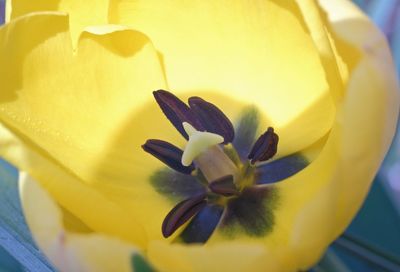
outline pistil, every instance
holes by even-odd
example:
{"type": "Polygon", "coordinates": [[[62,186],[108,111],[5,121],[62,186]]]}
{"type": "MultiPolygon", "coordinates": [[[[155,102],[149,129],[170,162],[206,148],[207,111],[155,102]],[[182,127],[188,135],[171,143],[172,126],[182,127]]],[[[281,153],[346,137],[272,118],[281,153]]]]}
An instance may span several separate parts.
{"type": "Polygon", "coordinates": [[[221,178],[222,177],[230,175],[234,177],[234,180],[237,180],[238,176],[238,169],[232,161],[225,153],[220,146],[216,145],[209,148],[202,153],[194,160],[195,164],[202,172],[204,176],[207,180],[210,183],[221,178]]]}
{"type": "Polygon", "coordinates": [[[224,152],[220,145],[225,140],[222,136],[214,133],[199,131],[185,121],[183,125],[185,131],[189,137],[188,142],[183,152],[182,159],[182,165],[188,166],[194,162],[196,166],[200,169],[206,179],[210,183],[222,177],[230,175],[237,179],[238,169],[229,157],[224,152]]]}

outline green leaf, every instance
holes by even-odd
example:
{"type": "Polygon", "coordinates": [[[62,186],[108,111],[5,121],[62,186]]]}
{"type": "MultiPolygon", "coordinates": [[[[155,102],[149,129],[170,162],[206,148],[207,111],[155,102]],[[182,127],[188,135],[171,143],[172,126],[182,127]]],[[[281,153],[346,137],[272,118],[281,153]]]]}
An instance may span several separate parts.
{"type": "Polygon", "coordinates": [[[328,249],[325,254],[323,258],[320,261],[311,271],[314,272],[338,272],[336,271],[345,272],[351,272],[351,271],[345,264],[336,254],[332,249],[328,249]]]}
{"type": "MultiPolygon", "coordinates": [[[[27,271],[41,271],[46,272],[55,271],[46,259],[43,254],[39,251],[34,243],[27,225],[25,221],[20,203],[18,191],[18,171],[6,162],[0,159],[0,246],[2,254],[1,256],[2,264],[8,263],[7,271],[21,271],[22,268],[27,271]]],[[[0,265],[0,271],[7,268],[0,265]]]]}
{"type": "Polygon", "coordinates": [[[139,254],[133,254],[131,258],[132,271],[137,272],[154,272],[156,271],[148,262],[144,257],[139,254]]]}

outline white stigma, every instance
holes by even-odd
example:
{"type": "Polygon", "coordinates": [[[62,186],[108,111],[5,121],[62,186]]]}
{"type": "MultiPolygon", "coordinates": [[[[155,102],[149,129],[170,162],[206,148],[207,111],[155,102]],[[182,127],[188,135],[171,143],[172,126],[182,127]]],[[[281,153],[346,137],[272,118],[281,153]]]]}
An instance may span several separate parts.
{"type": "Polygon", "coordinates": [[[209,148],[216,145],[224,142],[224,138],[220,135],[208,132],[204,132],[196,130],[193,126],[186,122],[183,122],[183,127],[186,133],[188,134],[189,138],[188,142],[184,150],[181,161],[183,166],[189,166],[193,161],[197,157],[209,148]]]}

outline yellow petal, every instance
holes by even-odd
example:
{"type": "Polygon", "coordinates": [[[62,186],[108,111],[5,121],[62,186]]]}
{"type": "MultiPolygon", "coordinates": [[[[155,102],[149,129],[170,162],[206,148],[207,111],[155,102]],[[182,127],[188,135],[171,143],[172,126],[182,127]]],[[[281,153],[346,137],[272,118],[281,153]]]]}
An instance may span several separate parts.
{"type": "Polygon", "coordinates": [[[350,77],[344,100],[339,109],[335,123],[328,142],[320,156],[310,167],[284,183],[288,190],[292,190],[291,198],[299,203],[303,197],[308,198],[308,202],[302,209],[297,218],[293,233],[292,242],[297,248],[303,262],[301,266],[306,267],[316,261],[319,255],[314,252],[322,253],[324,249],[323,240],[327,244],[338,236],[350,222],[361,205],[369,189],[370,185],[387,150],[394,134],[399,111],[399,89],[389,49],[382,33],[356,8],[349,1],[337,1],[333,6],[331,1],[321,1],[327,11],[333,27],[339,37],[359,49],[362,53],[362,58],[353,71],[350,77]],[[307,183],[307,187],[301,186],[300,181],[307,183]],[[301,196],[294,191],[301,189],[301,196]]]}
{"type": "MultiPolygon", "coordinates": [[[[145,160],[136,154],[144,154],[140,147],[151,131],[143,128],[147,120],[142,115],[136,116],[137,112],[151,95],[152,90],[164,87],[164,82],[157,55],[146,37],[138,32],[111,26],[97,27],[96,33],[86,32],[81,36],[77,51],[73,52],[68,32],[68,19],[66,15],[57,13],[36,13],[14,20],[0,30],[0,51],[1,67],[0,120],[18,136],[25,139],[25,148],[30,148],[36,154],[50,162],[38,168],[31,166],[39,162],[23,158],[24,154],[16,154],[12,161],[23,169],[28,169],[41,182],[46,183],[53,195],[63,199],[62,203],[70,212],[80,214],[79,218],[96,229],[109,232],[132,239],[137,235],[128,232],[130,221],[138,212],[143,220],[154,221],[152,214],[137,208],[142,205],[140,199],[152,206],[157,220],[162,220],[166,210],[154,208],[162,201],[143,176],[143,172],[148,175],[145,160]],[[127,221],[121,225],[107,220],[111,210],[121,208],[116,214],[125,214],[117,221],[127,221]],[[116,207],[104,205],[104,209],[99,213],[93,213],[93,209],[102,198],[106,198],[105,203],[114,203],[116,207]],[[88,205],[82,209],[75,199],[84,198],[86,193],[92,196],[86,200],[88,205]],[[49,173],[54,172],[53,164],[57,165],[57,174],[52,177],[49,173]],[[129,194],[134,187],[136,194],[129,194]],[[24,160],[30,162],[25,165],[21,165],[24,160]],[[135,182],[141,182],[141,186],[135,186],[135,182]]],[[[159,230],[160,222],[156,221],[156,234],[161,235],[159,230]]]]}
{"type": "Polygon", "coordinates": [[[61,211],[47,192],[33,179],[27,174],[21,171],[20,176],[20,194],[23,210],[28,224],[34,238],[41,249],[55,266],[61,271],[131,271],[131,256],[138,253],[137,248],[132,245],[104,235],[91,233],[91,234],[72,233],[64,229],[62,221],[63,220],[61,211]]]}
{"type": "Polygon", "coordinates": [[[329,33],[328,26],[324,20],[324,19],[315,0],[306,0],[302,1],[298,1],[299,6],[304,16],[308,29],[309,29],[315,45],[320,53],[322,63],[325,69],[325,75],[330,88],[331,93],[336,103],[343,98],[344,85],[345,83],[340,72],[340,63],[335,50],[334,45],[329,33]]]}
{"type": "MultiPolygon", "coordinates": [[[[61,206],[78,218],[91,229],[97,232],[106,233],[130,241],[143,248],[147,241],[146,233],[129,212],[108,199],[97,191],[81,181],[50,159],[34,150],[21,140],[17,138],[7,129],[2,125],[0,125],[0,154],[6,158],[13,164],[30,173],[36,180],[40,180],[42,186],[48,190],[61,206]]],[[[56,225],[56,231],[60,228],[56,225]]]]}
{"type": "Polygon", "coordinates": [[[325,73],[319,57],[319,53],[309,35],[297,5],[293,3],[278,1],[191,1],[190,6],[179,0],[168,0],[161,5],[155,0],[147,0],[139,1],[123,0],[111,3],[110,14],[110,22],[128,25],[147,34],[159,51],[163,61],[167,80],[171,90],[201,96],[221,107],[236,108],[236,113],[240,108],[237,103],[232,103],[228,98],[233,98],[242,105],[255,104],[264,112],[269,120],[267,125],[273,126],[281,137],[279,153],[284,154],[291,153],[306,147],[324,135],[330,128],[334,113],[334,108],[325,79],[325,73]]]}
{"type": "MultiPolygon", "coordinates": [[[[94,173],[103,159],[107,157],[117,159],[114,167],[134,167],[131,152],[126,146],[116,146],[113,142],[128,129],[130,134],[124,136],[134,138],[140,128],[130,124],[131,118],[150,96],[152,90],[165,86],[156,54],[146,37],[140,33],[129,30],[117,30],[110,26],[97,29],[98,33],[85,32],[81,37],[77,53],[73,53],[68,35],[68,23],[65,15],[51,13],[27,16],[11,23],[1,33],[2,49],[1,53],[2,65],[0,81],[3,87],[0,97],[0,118],[7,124],[28,138],[67,168],[86,181],[93,181],[94,173]],[[6,49],[11,45],[14,47],[12,52],[6,49]],[[20,38],[28,42],[19,43],[20,38]]],[[[104,167],[103,171],[108,172],[112,167],[104,167]]]]}
{"type": "Polygon", "coordinates": [[[375,66],[372,60],[364,59],[352,75],[345,100],[339,111],[337,120],[327,144],[319,157],[308,168],[292,179],[287,180],[283,186],[288,194],[288,198],[301,207],[293,226],[292,241],[295,248],[302,253],[301,258],[302,262],[301,267],[306,267],[317,261],[327,244],[335,239],[348,225],[361,205],[369,189],[371,183],[388,148],[393,135],[398,112],[398,94],[393,92],[397,90],[394,85],[388,84],[384,81],[390,78],[394,71],[386,70],[390,75],[382,73],[381,67],[375,66]],[[294,191],[301,189],[301,196],[294,191]],[[368,83],[364,79],[368,77],[368,83]]]}
{"type": "MultiPolygon", "coordinates": [[[[342,146],[343,155],[347,160],[354,159],[360,159],[363,164],[379,165],[389,146],[396,128],[396,123],[399,113],[399,85],[395,70],[391,53],[384,34],[352,3],[342,0],[338,0],[338,5],[334,5],[329,1],[319,0],[320,4],[327,12],[336,35],[362,52],[362,59],[353,73],[348,89],[348,99],[344,104],[345,110],[348,115],[352,114],[353,118],[343,126],[344,136],[350,140],[342,146]],[[362,113],[361,107],[369,108],[369,114],[362,113]],[[357,124],[364,125],[360,131],[355,128],[357,124]],[[363,155],[368,152],[372,152],[367,156],[363,155]],[[365,141],[359,141],[361,137],[365,141]]],[[[360,183],[354,183],[355,190],[361,192],[358,200],[351,193],[346,190],[341,191],[342,201],[341,205],[342,217],[350,220],[351,215],[359,208],[359,199],[363,199],[365,194],[369,187],[368,183],[360,179],[360,183]]],[[[358,165],[351,173],[351,178],[362,175],[362,165],[358,165]]],[[[337,118],[343,123],[343,115],[337,118]]],[[[377,169],[372,169],[370,175],[374,173],[377,169]]]]}
{"type": "Polygon", "coordinates": [[[83,1],[77,0],[38,0],[34,1],[24,0],[9,0],[7,3],[7,9],[10,13],[9,18],[14,19],[32,12],[43,11],[61,11],[69,13],[70,25],[70,31],[73,43],[75,46],[81,33],[85,27],[92,25],[100,25],[108,23],[108,8],[109,0],[87,0],[83,1]]]}
{"type": "Polygon", "coordinates": [[[207,271],[213,272],[220,271],[272,271],[276,272],[283,271],[289,271],[277,265],[277,260],[274,252],[269,252],[261,245],[233,243],[225,243],[213,246],[204,246],[194,245],[190,246],[175,244],[171,244],[161,241],[155,241],[150,244],[148,251],[149,259],[154,266],[161,271],[174,271],[178,272],[207,271]]]}

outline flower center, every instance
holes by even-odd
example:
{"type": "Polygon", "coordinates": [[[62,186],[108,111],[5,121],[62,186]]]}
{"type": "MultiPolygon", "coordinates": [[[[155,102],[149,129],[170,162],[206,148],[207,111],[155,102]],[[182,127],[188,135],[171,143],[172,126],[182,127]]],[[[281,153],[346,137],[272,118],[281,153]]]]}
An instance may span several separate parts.
{"type": "Polygon", "coordinates": [[[221,110],[213,104],[198,97],[189,98],[188,105],[171,93],[163,90],[154,91],[155,99],[163,112],[166,116],[187,141],[186,148],[182,150],[170,143],[160,140],[150,139],[142,146],[144,150],[163,162],[172,170],[162,169],[154,174],[151,178],[151,182],[158,192],[169,197],[176,205],[166,216],[162,225],[162,234],[167,238],[182,229],[175,240],[188,243],[205,243],[217,229],[228,237],[233,237],[240,233],[251,236],[263,236],[271,231],[274,223],[274,210],[277,206],[279,195],[274,183],[288,177],[304,168],[309,163],[297,154],[280,159],[268,164],[262,163],[270,159],[276,154],[279,139],[273,128],[269,127],[256,141],[254,137],[258,128],[258,118],[255,110],[251,110],[244,113],[236,129],[231,122],[221,110]],[[267,165],[273,165],[277,166],[272,168],[267,165]]]}
{"type": "Polygon", "coordinates": [[[184,166],[188,166],[194,161],[199,170],[201,170],[203,174],[209,183],[212,183],[213,181],[228,175],[237,176],[238,169],[228,156],[223,151],[219,145],[224,142],[224,138],[220,135],[208,132],[197,131],[195,128],[188,123],[184,122],[183,125],[186,132],[189,136],[188,144],[187,144],[182,156],[182,163],[184,166]]]}

